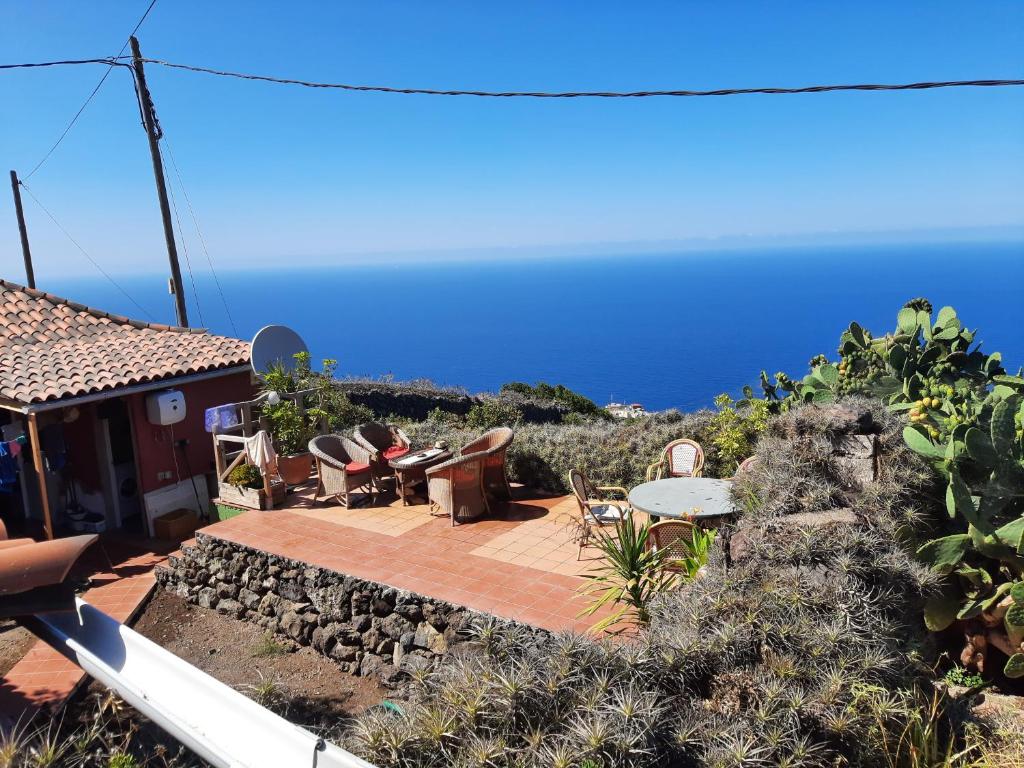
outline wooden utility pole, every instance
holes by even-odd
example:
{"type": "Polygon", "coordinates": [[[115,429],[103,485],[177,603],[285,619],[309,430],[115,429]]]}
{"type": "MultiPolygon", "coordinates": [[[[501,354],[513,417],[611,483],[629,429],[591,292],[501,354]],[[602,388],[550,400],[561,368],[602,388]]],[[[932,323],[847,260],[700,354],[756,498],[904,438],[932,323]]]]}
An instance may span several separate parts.
{"type": "Polygon", "coordinates": [[[15,170],[11,170],[10,175],[17,219],[25,267],[27,284],[28,288],[35,288],[34,274],[29,243],[18,178],[15,170]]]}
{"type": "Polygon", "coordinates": [[[131,36],[130,41],[134,69],[142,111],[144,125],[148,138],[164,230],[166,246],[171,270],[171,281],[174,295],[177,320],[178,326],[189,327],[183,286],[166,187],[164,171],[158,144],[160,136],[155,117],[155,109],[146,83],[143,62],[137,38],[131,36]]]}

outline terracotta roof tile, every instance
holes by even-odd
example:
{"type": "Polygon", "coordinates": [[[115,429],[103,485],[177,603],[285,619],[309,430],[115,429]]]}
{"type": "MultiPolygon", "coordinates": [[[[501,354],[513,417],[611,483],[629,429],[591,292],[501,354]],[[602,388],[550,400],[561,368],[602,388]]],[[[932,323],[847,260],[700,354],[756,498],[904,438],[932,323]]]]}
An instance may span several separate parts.
{"type": "Polygon", "coordinates": [[[187,329],[138,321],[108,313],[47,293],[0,279],[0,398],[21,403],[36,403],[104,391],[124,386],[245,364],[249,362],[249,345],[247,341],[211,334],[201,329],[187,329]]]}

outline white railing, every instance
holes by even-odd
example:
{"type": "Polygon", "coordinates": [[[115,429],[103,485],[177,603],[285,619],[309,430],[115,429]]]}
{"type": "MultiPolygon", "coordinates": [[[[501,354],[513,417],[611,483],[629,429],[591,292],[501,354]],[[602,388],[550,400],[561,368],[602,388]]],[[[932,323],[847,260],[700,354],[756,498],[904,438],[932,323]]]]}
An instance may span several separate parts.
{"type": "Polygon", "coordinates": [[[93,607],[78,598],[75,611],[38,614],[27,622],[35,633],[101,683],[118,693],[125,701],[195,753],[218,768],[370,768],[374,766],[273,713],[93,607]]]}

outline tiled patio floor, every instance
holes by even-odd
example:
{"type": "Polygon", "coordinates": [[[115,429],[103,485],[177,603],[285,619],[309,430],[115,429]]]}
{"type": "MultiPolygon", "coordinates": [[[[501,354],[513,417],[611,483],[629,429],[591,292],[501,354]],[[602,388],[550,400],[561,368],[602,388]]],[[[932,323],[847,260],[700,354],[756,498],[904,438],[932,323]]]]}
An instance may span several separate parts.
{"type": "Polygon", "coordinates": [[[595,617],[576,618],[587,602],[576,592],[584,580],[579,576],[596,567],[596,549],[587,548],[581,562],[574,534],[578,510],[573,496],[545,497],[517,488],[514,502],[496,505],[491,517],[452,528],[449,519],[431,516],[428,505],[402,506],[393,493],[384,493],[373,506],[347,510],[332,500],[313,505],[309,488],[291,493],[284,509],[249,512],[202,529],[202,533],[303,562],[553,630],[569,629],[584,630],[596,621],[595,617]]]}
{"type": "MultiPolygon", "coordinates": [[[[82,599],[123,623],[131,618],[149,595],[155,583],[153,573],[155,566],[164,561],[169,547],[158,547],[159,553],[149,547],[153,542],[123,538],[104,537],[99,544],[93,544],[73,570],[75,576],[90,578],[90,587],[81,595],[82,599]]],[[[85,677],[82,670],[40,640],[0,680],[0,717],[14,723],[35,711],[59,705],[73,693],[85,677]]]]}

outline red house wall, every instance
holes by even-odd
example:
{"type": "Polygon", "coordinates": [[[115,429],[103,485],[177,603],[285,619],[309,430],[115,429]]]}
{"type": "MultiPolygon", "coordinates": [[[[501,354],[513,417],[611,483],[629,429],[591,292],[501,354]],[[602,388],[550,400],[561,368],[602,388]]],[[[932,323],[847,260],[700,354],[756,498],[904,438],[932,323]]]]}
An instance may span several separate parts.
{"type": "Polygon", "coordinates": [[[214,455],[211,435],[205,431],[204,423],[205,411],[209,407],[252,399],[255,394],[248,371],[175,386],[172,381],[168,386],[182,391],[185,400],[186,419],[172,426],[158,426],[150,424],[146,416],[145,398],[147,393],[136,394],[127,398],[134,426],[136,459],[138,464],[140,492],[146,493],[185,479],[191,474],[204,474],[214,471],[214,455]],[[184,449],[174,449],[174,442],[186,439],[190,442],[184,449]],[[170,479],[160,479],[161,473],[171,473],[170,479]]]}

